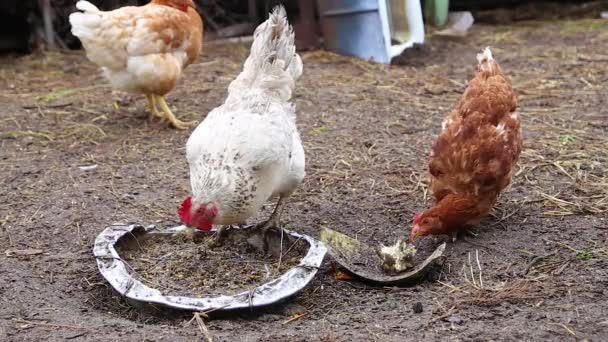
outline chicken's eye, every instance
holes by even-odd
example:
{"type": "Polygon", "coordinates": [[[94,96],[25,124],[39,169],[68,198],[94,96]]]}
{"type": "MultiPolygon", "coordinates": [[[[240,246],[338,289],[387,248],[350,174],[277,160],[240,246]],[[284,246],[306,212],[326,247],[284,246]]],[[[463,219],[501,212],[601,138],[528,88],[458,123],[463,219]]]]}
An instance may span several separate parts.
{"type": "Polygon", "coordinates": [[[432,175],[436,177],[440,177],[443,173],[441,171],[437,170],[433,170],[431,173],[432,175]]]}

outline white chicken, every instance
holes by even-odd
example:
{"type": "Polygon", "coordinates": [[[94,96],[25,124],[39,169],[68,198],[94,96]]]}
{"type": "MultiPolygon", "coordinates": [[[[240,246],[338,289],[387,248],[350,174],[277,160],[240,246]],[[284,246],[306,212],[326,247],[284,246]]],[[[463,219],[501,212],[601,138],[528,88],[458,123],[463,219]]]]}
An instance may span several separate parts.
{"type": "Polygon", "coordinates": [[[194,130],[187,143],[187,159],[189,164],[192,195],[184,201],[178,211],[181,221],[193,232],[195,228],[202,230],[210,230],[214,224],[220,225],[219,232],[223,231],[226,225],[241,224],[258,212],[266,201],[278,195],[278,202],[271,216],[266,222],[256,225],[266,233],[268,229],[279,227],[281,212],[287,198],[294,192],[305,176],[305,159],[303,146],[296,125],[295,107],[290,101],[296,80],[301,76],[303,67],[301,59],[295,50],[293,31],[287,20],[285,10],[281,5],[273,10],[268,19],[255,30],[251,51],[239,76],[229,85],[227,98],[224,104],[212,110],[201,124],[194,130]]]}
{"type": "Polygon", "coordinates": [[[151,114],[169,121],[175,128],[185,129],[191,124],[177,120],[162,97],[174,88],[185,67],[193,62],[200,55],[202,48],[202,21],[195,9],[194,0],[153,0],[148,4],[140,7],[128,6],[111,11],[102,11],[87,1],[78,1],[76,7],[83,12],[72,13],[69,18],[73,34],[80,39],[90,60],[101,67],[103,73],[115,89],[128,92],[146,94],[151,114]],[[162,113],[157,109],[159,105],[162,113]]]}

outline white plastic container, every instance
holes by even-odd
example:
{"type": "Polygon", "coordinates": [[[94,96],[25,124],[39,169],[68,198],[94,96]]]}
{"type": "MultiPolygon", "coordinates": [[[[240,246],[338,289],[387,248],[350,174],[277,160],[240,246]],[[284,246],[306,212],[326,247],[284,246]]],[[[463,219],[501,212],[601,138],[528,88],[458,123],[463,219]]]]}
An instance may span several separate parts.
{"type": "Polygon", "coordinates": [[[401,54],[405,49],[424,42],[424,26],[420,0],[318,0],[318,4],[326,47],[341,54],[354,56],[364,59],[386,64],[390,63],[391,59],[401,54]]]}

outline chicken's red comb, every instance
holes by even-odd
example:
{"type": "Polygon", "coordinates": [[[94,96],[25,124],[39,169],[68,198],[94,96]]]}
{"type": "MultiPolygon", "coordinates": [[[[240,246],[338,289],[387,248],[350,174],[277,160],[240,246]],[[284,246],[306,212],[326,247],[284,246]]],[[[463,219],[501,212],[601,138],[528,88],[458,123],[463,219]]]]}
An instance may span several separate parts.
{"type": "Polygon", "coordinates": [[[192,200],[191,196],[188,196],[183,202],[179,208],[178,211],[178,215],[182,223],[186,224],[184,225],[189,225],[190,217],[190,211],[192,204],[192,200]]]}
{"type": "Polygon", "coordinates": [[[420,214],[415,214],[413,222],[414,222],[414,224],[420,223],[418,222],[422,219],[421,218],[422,215],[420,214]]]}

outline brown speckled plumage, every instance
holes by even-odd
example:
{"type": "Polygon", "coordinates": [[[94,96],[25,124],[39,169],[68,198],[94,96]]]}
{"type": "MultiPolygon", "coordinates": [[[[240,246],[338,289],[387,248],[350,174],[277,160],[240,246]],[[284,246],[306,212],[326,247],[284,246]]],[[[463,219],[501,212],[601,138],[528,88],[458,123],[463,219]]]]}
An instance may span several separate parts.
{"type": "Polygon", "coordinates": [[[440,234],[456,230],[477,222],[491,210],[501,191],[509,185],[522,148],[522,132],[516,97],[510,84],[504,75],[501,68],[493,58],[490,51],[486,49],[483,54],[478,55],[479,63],[475,77],[470,83],[453,111],[449,113],[443,124],[442,131],[432,147],[429,168],[431,180],[430,188],[436,199],[436,206],[421,214],[419,227],[424,228],[425,224],[435,229],[428,229],[428,234],[440,234]],[[428,217],[435,217],[439,220],[424,219],[428,217]]]}

